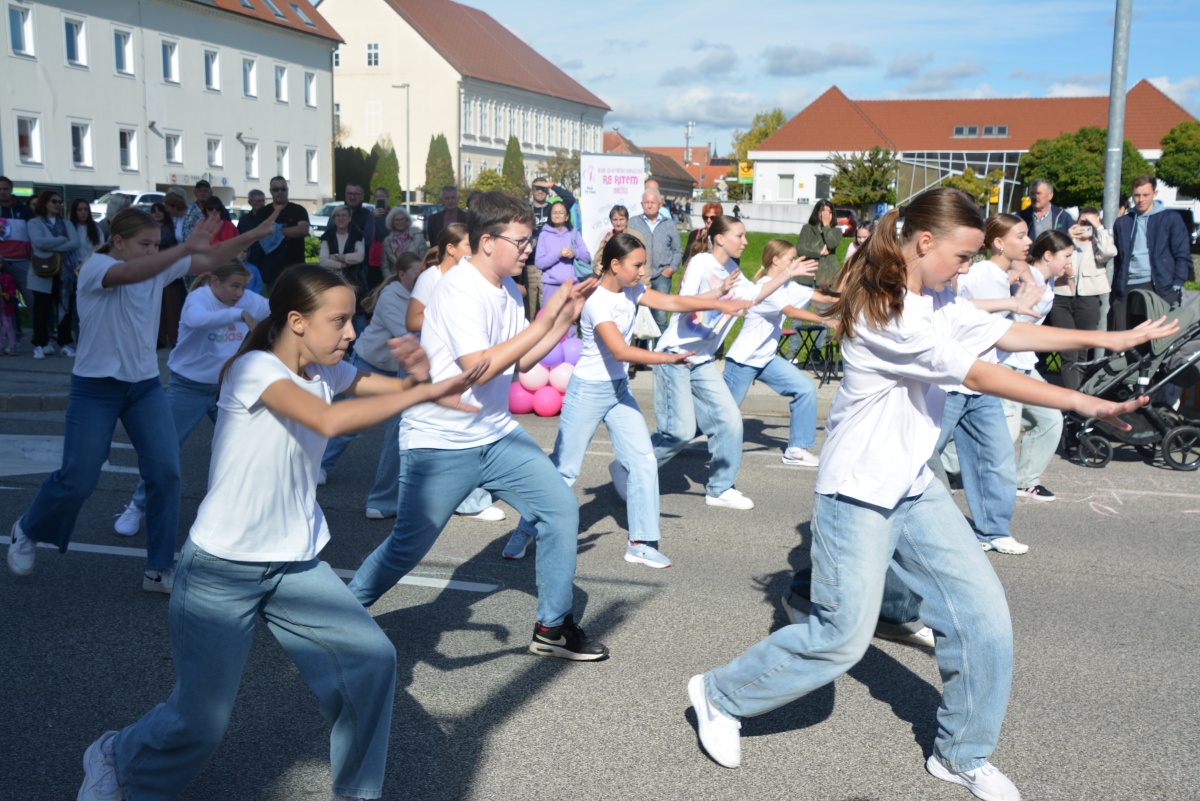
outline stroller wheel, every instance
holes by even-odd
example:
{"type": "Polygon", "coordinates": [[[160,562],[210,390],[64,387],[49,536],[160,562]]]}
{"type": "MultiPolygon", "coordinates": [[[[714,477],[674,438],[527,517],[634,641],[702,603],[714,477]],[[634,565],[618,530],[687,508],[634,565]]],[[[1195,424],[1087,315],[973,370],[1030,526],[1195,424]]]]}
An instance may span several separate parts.
{"type": "Polygon", "coordinates": [[[1168,431],[1162,442],[1162,453],[1164,461],[1173,469],[1184,471],[1193,471],[1200,467],[1200,428],[1186,425],[1174,428],[1168,431]]]}
{"type": "Polygon", "coordinates": [[[1080,437],[1078,445],[1078,458],[1083,465],[1094,468],[1104,468],[1110,461],[1113,454],[1113,448],[1108,439],[1102,436],[1092,434],[1080,437]]]}

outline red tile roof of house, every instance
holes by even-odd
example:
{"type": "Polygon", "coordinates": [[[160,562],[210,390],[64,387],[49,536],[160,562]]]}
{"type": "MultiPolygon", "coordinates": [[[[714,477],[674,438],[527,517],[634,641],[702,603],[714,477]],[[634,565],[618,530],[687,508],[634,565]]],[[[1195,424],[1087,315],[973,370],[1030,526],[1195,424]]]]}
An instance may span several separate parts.
{"type": "Polygon", "coordinates": [[[518,88],[611,111],[607,104],[569,76],[485,12],[448,0],[386,0],[391,7],[462,75],[518,88]]]}
{"type": "Polygon", "coordinates": [[[271,0],[282,16],[276,15],[263,0],[248,0],[252,7],[248,9],[241,0],[195,0],[201,4],[215,6],[223,10],[340,43],[344,41],[338,33],[315,9],[310,0],[271,0]]]}
{"type": "Polygon", "coordinates": [[[652,177],[689,184],[697,183],[696,179],[674,158],[657,150],[640,148],[625,136],[616,131],[605,131],[603,140],[604,152],[646,156],[649,162],[649,171],[652,177]]]}
{"type": "MultiPolygon", "coordinates": [[[[1025,151],[1038,139],[1053,138],[1086,126],[1107,127],[1108,97],[955,99],[943,100],[850,100],[835,86],[824,93],[757,147],[756,151],[812,151],[851,152],[867,150],[876,145],[898,151],[1025,151]],[[1008,126],[1008,137],[954,137],[955,126],[1002,126],[1008,126]]],[[[1127,92],[1125,135],[1139,150],[1158,150],[1162,136],[1178,123],[1195,118],[1151,84],[1144,79],[1127,92]]]]}
{"type": "Polygon", "coordinates": [[[727,176],[730,170],[730,166],[716,164],[711,161],[711,145],[692,146],[692,159],[690,163],[684,163],[685,147],[646,147],[642,149],[648,152],[661,154],[670,157],[683,167],[698,183],[698,189],[715,188],[719,186],[719,179],[727,176]]]}

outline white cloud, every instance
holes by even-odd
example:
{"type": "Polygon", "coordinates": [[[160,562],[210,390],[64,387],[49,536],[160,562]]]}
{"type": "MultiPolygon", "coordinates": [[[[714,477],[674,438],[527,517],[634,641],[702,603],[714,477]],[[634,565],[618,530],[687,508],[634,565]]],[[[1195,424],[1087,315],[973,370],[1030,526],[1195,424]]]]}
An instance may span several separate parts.
{"type": "Polygon", "coordinates": [[[925,66],[933,61],[935,55],[930,52],[911,52],[900,54],[893,58],[889,64],[885,74],[885,78],[915,78],[925,66]]]}
{"type": "Polygon", "coordinates": [[[767,64],[766,71],[768,75],[779,77],[794,77],[817,74],[843,67],[870,66],[876,64],[876,59],[869,49],[860,45],[845,43],[834,43],[825,50],[802,48],[791,45],[780,45],[767,48],[765,54],[767,64]]]}
{"type": "Polygon", "coordinates": [[[1177,103],[1182,106],[1195,116],[1200,116],[1200,76],[1189,76],[1175,82],[1166,76],[1149,78],[1149,82],[1177,103]]]}
{"type": "Polygon", "coordinates": [[[1047,97],[1082,97],[1108,94],[1102,86],[1067,82],[1057,82],[1051,84],[1047,92],[1047,97]]]}
{"type": "Polygon", "coordinates": [[[938,94],[957,89],[959,82],[963,79],[987,72],[985,66],[971,58],[966,58],[956,63],[951,65],[929,69],[902,87],[902,92],[909,94],[938,94]]]}

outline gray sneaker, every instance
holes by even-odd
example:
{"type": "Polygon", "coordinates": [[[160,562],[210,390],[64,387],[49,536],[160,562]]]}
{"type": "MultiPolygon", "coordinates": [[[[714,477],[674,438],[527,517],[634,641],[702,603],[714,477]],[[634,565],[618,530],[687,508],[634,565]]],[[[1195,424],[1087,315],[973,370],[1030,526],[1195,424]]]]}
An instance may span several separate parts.
{"type": "Polygon", "coordinates": [[[36,543],[25,535],[19,520],[14,522],[11,531],[11,542],[7,555],[7,563],[11,572],[19,576],[26,576],[32,573],[36,554],[36,543]]]}
{"type": "Polygon", "coordinates": [[[89,746],[85,752],[83,759],[85,777],[77,796],[77,801],[124,801],[124,795],[120,788],[116,775],[116,768],[113,750],[113,742],[117,731],[107,731],[89,746]]]}

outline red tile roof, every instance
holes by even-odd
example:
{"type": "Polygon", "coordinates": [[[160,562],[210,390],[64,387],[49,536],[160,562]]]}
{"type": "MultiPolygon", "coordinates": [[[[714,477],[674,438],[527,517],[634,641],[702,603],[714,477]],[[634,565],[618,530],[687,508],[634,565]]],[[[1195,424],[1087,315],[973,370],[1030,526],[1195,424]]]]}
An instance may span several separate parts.
{"type": "MultiPolygon", "coordinates": [[[[391,7],[462,75],[531,91],[611,111],[609,106],[569,76],[485,12],[448,0],[386,0],[391,7]]],[[[546,13],[533,6],[528,6],[536,13],[546,13]]]]}
{"type": "MultiPolygon", "coordinates": [[[[764,141],[755,151],[811,151],[850,152],[867,150],[876,145],[900,151],[1025,151],[1038,139],[1053,138],[1086,126],[1107,127],[1108,97],[851,101],[835,85],[764,141]],[[1008,137],[954,137],[955,126],[975,126],[979,127],[1008,125],[1008,137]]],[[[1195,118],[1151,84],[1144,79],[1127,92],[1125,135],[1139,150],[1158,150],[1162,136],[1178,123],[1195,118]]]]}
{"type": "Polygon", "coordinates": [[[646,147],[642,149],[648,152],[657,153],[670,157],[683,167],[697,182],[700,189],[719,187],[719,180],[727,175],[731,168],[728,164],[716,164],[711,161],[711,145],[706,144],[692,147],[692,159],[690,163],[684,163],[685,147],[646,147]]]}
{"type": "Polygon", "coordinates": [[[323,38],[340,43],[344,41],[338,33],[315,9],[310,0],[271,0],[283,16],[276,15],[263,0],[248,0],[252,7],[248,9],[241,0],[194,0],[204,5],[215,6],[220,9],[323,38]],[[304,20],[305,16],[312,24],[307,24],[304,20]]]}
{"type": "Polygon", "coordinates": [[[661,150],[644,149],[637,146],[630,140],[618,132],[606,131],[603,139],[604,152],[647,156],[649,164],[649,171],[652,177],[688,185],[696,183],[696,179],[674,158],[661,152],[661,150]]]}

